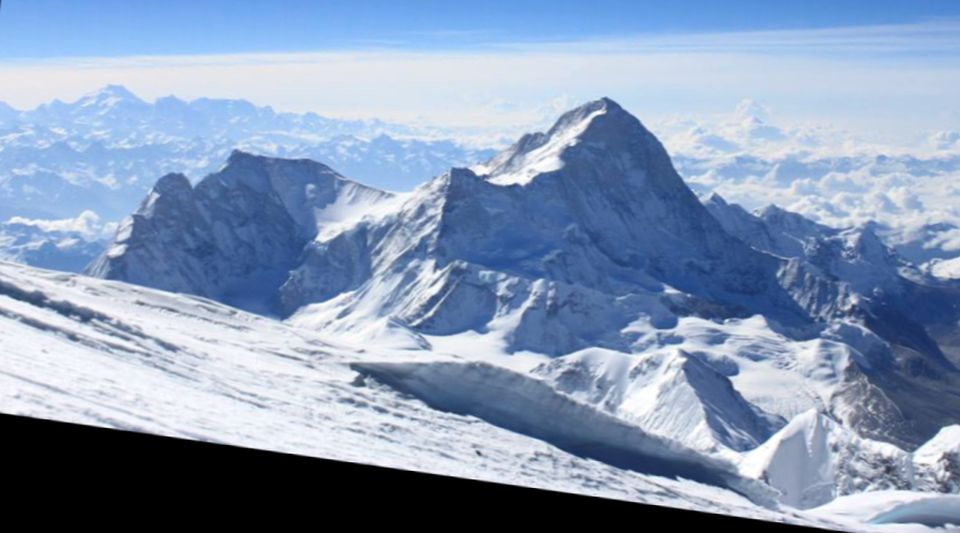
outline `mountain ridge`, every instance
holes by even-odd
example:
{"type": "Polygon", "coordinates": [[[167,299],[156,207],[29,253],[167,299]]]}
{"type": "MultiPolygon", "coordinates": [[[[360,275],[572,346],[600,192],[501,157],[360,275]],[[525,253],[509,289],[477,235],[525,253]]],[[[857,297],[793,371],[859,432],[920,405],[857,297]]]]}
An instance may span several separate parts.
{"type": "MultiPolygon", "coordinates": [[[[406,195],[378,199],[368,206],[370,216],[331,220],[311,218],[312,205],[297,183],[283,189],[286,200],[265,201],[243,184],[263,168],[243,168],[244,154],[196,187],[208,192],[202,212],[216,215],[218,198],[238,198],[221,221],[174,210],[170,224],[187,224],[178,231],[198,231],[199,249],[190,239],[178,241],[167,255],[182,258],[192,282],[163,285],[164,272],[145,277],[165,288],[196,293],[286,317],[295,324],[349,337],[383,325],[391,332],[405,328],[420,347],[450,336],[481,335],[507,354],[531,352],[555,358],[593,347],[629,353],[666,347],[671,335],[712,361],[724,357],[746,377],[733,380],[748,402],[768,402],[768,391],[744,371],[758,364],[767,372],[781,372],[784,364],[811,394],[812,401],[864,435],[916,447],[944,425],[957,422],[960,398],[947,397],[931,409],[925,387],[944,392],[960,379],[927,325],[906,314],[913,297],[934,298],[946,316],[957,311],[955,296],[938,288],[906,284],[886,258],[887,248],[867,233],[828,232],[773,208],[757,219],[744,212],[736,216],[791,246],[771,251],[730,229],[699,200],[675,170],[663,145],[634,117],[610,99],[600,99],[566,112],[547,133],[529,134],[482,166],[451,169],[406,195]],[[717,324],[716,338],[735,338],[726,331],[745,326],[780,345],[767,356],[752,355],[748,346],[727,356],[696,338],[707,324],[717,324]],[[229,252],[208,257],[194,252],[216,241],[214,227],[233,227],[250,218],[258,220],[229,252]],[[796,226],[808,232],[812,245],[806,247],[786,231],[796,226]],[[906,288],[879,295],[864,290],[879,283],[906,288]],[[267,256],[272,267],[266,274],[254,267],[267,256]],[[219,292],[207,292],[203,281],[216,279],[219,292]],[[859,272],[871,273],[870,283],[855,283],[859,272]],[[811,360],[801,364],[788,358],[801,355],[811,360]]],[[[106,254],[106,263],[149,265],[128,247],[106,254]]],[[[772,414],[788,418],[796,413],[784,391],[773,391],[772,414]]],[[[135,282],[133,270],[94,267],[90,273],[135,282]]],[[[273,161],[288,171],[308,163],[273,161]]]]}

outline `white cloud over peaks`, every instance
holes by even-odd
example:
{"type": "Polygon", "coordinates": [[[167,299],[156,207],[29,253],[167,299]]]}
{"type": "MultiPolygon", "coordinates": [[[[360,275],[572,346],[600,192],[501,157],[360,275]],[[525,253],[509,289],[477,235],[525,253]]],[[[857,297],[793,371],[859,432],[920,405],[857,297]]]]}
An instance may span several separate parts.
{"type": "MultiPolygon", "coordinates": [[[[672,119],[657,126],[681,174],[700,193],[716,192],[748,209],[755,209],[773,203],[834,227],[848,227],[875,221],[904,230],[938,222],[960,223],[960,187],[955,185],[960,177],[960,143],[953,147],[934,150],[898,145],[886,145],[864,141],[862,137],[828,125],[783,123],[772,109],[753,99],[744,99],[729,113],[699,118],[672,119]]],[[[935,245],[954,246],[953,235],[944,235],[935,245]]],[[[952,136],[945,134],[939,138],[952,141],[952,136]]]]}
{"type": "Polygon", "coordinates": [[[77,233],[89,239],[98,239],[106,237],[116,229],[116,223],[102,223],[100,217],[94,211],[86,210],[75,218],[59,219],[54,220],[32,219],[17,216],[10,219],[7,223],[23,225],[35,227],[46,232],[58,232],[77,233]]]}
{"type": "Polygon", "coordinates": [[[960,251],[960,229],[954,229],[939,233],[936,237],[924,245],[929,248],[939,248],[949,252],[960,251]]]}
{"type": "Polygon", "coordinates": [[[935,148],[943,150],[954,148],[960,148],[960,131],[951,130],[947,131],[943,131],[937,132],[931,136],[930,142],[935,148]]]}

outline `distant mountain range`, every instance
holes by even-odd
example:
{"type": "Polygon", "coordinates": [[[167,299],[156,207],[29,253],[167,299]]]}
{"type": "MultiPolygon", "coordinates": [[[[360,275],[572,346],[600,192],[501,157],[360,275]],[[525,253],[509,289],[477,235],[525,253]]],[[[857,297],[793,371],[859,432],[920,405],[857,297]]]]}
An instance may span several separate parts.
{"type": "MultiPolygon", "coordinates": [[[[308,113],[282,113],[241,100],[197,99],[189,102],[170,96],[148,103],[121,86],[107,86],[72,103],[55,101],[24,112],[0,104],[0,224],[14,217],[42,222],[74,221],[84,212],[94,212],[106,233],[138,204],[160,174],[182,173],[193,183],[218,170],[233,150],[274,157],[311,159],[329,166],[348,178],[385,190],[408,191],[451,167],[468,166],[491,158],[496,152],[437,135],[436,131],[371,120],[339,120],[308,113]]],[[[849,139],[830,137],[830,131],[782,128],[771,122],[767,108],[747,99],[729,120],[716,123],[685,121],[660,123],[677,169],[694,191],[705,196],[720,190],[724,197],[760,209],[774,202],[838,228],[873,224],[876,235],[924,272],[946,279],[960,279],[960,216],[951,203],[953,177],[960,171],[960,146],[937,137],[937,150],[926,154],[889,153],[874,148],[838,153],[836,147],[851,144],[849,139]]],[[[65,265],[75,271],[94,247],[102,247],[101,234],[87,235],[82,246],[65,247],[60,235],[43,236],[37,229],[51,224],[34,224],[31,248],[50,242],[43,257],[59,257],[34,263],[34,255],[6,247],[16,233],[0,227],[0,256],[26,261],[36,266],[65,265]]]]}
{"type": "Polygon", "coordinates": [[[469,164],[489,157],[493,152],[469,148],[450,140],[415,138],[415,130],[374,120],[360,121],[328,119],[312,113],[282,113],[241,100],[220,100],[203,98],[188,102],[169,96],[149,104],[121,86],[109,86],[69,104],[57,100],[28,111],[19,112],[7,106],[0,107],[0,221],[16,215],[46,220],[72,218],[89,209],[108,221],[116,221],[131,211],[150,187],[158,174],[177,171],[198,179],[216,170],[231,151],[238,148],[267,155],[286,157],[308,157],[333,165],[350,176],[389,189],[408,189],[453,165],[469,164]]]}

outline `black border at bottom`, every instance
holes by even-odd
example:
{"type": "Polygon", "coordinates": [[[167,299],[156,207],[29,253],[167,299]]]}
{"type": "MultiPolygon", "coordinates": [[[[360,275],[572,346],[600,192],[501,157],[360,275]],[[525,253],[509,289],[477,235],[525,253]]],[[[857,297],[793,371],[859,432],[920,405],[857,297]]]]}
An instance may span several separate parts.
{"type": "Polygon", "coordinates": [[[376,524],[406,528],[417,526],[463,529],[492,524],[511,528],[524,523],[541,527],[583,527],[576,524],[592,525],[591,530],[622,527],[653,531],[709,528],[724,531],[816,531],[806,528],[676,509],[420,473],[116,430],[0,414],[2,481],[13,498],[7,500],[8,510],[15,510],[20,502],[33,502],[55,515],[66,506],[111,514],[122,509],[154,510],[143,525],[184,510],[219,509],[227,502],[234,519],[264,513],[278,520],[311,518],[315,527],[345,521],[365,528],[376,524]]]}

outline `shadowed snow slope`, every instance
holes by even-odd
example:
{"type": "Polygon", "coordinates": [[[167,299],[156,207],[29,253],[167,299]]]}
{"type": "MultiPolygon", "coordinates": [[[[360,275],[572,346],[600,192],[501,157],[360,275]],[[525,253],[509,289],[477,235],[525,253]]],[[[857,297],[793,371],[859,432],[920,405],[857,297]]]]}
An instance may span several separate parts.
{"type": "Polygon", "coordinates": [[[355,363],[354,367],[399,390],[413,394],[438,409],[478,417],[499,426],[541,439],[579,456],[593,458],[621,468],[650,474],[681,477],[728,488],[764,505],[775,505],[774,492],[764,485],[742,478],[731,463],[699,454],[673,440],[658,437],[557,391],[550,383],[494,365],[480,362],[446,362],[424,363],[385,362],[381,363],[355,363]]]}
{"type": "Polygon", "coordinates": [[[724,447],[739,451],[755,448],[786,422],[781,418],[769,415],[747,402],[734,388],[729,379],[706,362],[681,350],[632,356],[592,349],[556,359],[537,368],[533,372],[546,378],[559,390],[632,422],[653,433],[662,435],[705,451],[715,452],[724,447]]]}
{"type": "Polygon", "coordinates": [[[909,454],[892,445],[863,439],[813,410],[793,418],[789,424],[761,446],[746,455],[740,467],[746,475],[762,479],[783,493],[782,502],[800,508],[811,508],[830,502],[838,496],[869,491],[913,488],[913,471],[909,454]]]}
{"type": "Polygon", "coordinates": [[[842,496],[876,491],[905,490],[957,494],[960,475],[960,426],[945,427],[932,439],[911,454],[892,445],[863,438],[812,409],[798,416],[761,446],[742,456],[740,468],[744,475],[763,480],[782,492],[782,503],[801,508],[817,507],[842,496]]]}

